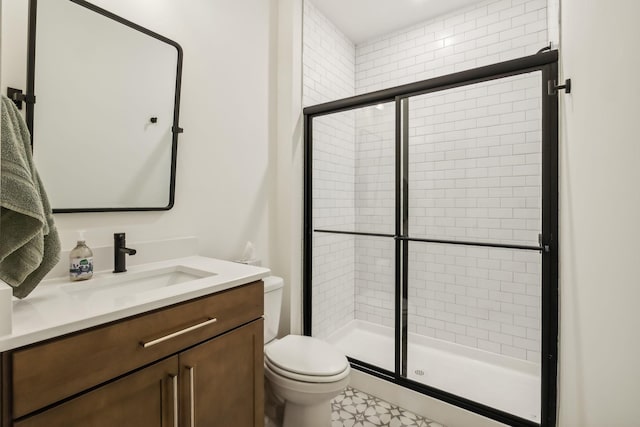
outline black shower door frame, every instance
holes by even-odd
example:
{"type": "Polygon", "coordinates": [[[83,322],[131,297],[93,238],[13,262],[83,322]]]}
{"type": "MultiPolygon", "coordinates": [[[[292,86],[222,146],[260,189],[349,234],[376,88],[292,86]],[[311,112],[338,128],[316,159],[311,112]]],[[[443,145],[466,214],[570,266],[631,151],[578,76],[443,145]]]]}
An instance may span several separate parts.
{"type": "Polygon", "coordinates": [[[558,92],[549,90],[558,80],[558,52],[554,50],[495,64],[304,108],[304,202],[303,267],[303,330],[305,335],[312,336],[312,241],[314,232],[380,237],[387,237],[395,240],[395,368],[392,372],[356,359],[348,358],[354,368],[399,385],[512,426],[533,426],[552,427],[556,426],[558,323],[558,92]],[[542,232],[537,246],[516,245],[450,240],[411,238],[408,233],[408,181],[407,170],[408,160],[407,139],[408,112],[406,108],[410,97],[536,71],[542,72],[541,98],[542,109],[542,232]],[[527,250],[536,251],[542,254],[541,383],[541,424],[406,378],[407,341],[408,245],[410,241],[527,250]],[[395,193],[395,234],[368,233],[312,228],[312,192],[313,118],[386,102],[395,102],[395,193]]]}

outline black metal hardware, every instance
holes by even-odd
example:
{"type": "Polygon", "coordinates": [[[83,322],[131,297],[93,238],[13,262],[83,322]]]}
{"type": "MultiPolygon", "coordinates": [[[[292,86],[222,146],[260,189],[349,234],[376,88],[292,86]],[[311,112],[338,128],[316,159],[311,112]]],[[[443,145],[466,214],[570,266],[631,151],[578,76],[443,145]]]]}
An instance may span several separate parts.
{"type": "Polygon", "coordinates": [[[552,43],[550,41],[548,45],[540,49],[536,54],[539,54],[546,51],[551,51],[552,47],[552,43]]]}
{"type": "Polygon", "coordinates": [[[138,252],[134,249],[126,248],[126,238],[125,233],[114,233],[114,268],[113,273],[117,273],[126,272],[126,255],[134,255],[138,252]]]}
{"type": "MultiPolygon", "coordinates": [[[[69,0],[73,3],[142,33],[148,36],[170,45],[175,48],[177,52],[176,75],[172,133],[173,131],[172,146],[169,197],[168,205],[159,207],[119,207],[89,208],[52,208],[53,213],[102,212],[140,211],[161,211],[173,209],[175,201],[175,189],[177,156],[178,136],[184,130],[178,126],[179,118],[183,61],[183,49],[178,43],[170,39],[97,6],[88,1],[82,0],[69,0]]],[[[34,94],[35,90],[36,36],[37,6],[38,0],[29,0],[28,44],[27,65],[27,93],[34,94]]],[[[32,95],[32,98],[27,98],[26,119],[27,126],[31,134],[31,142],[33,146],[34,132],[33,122],[36,96],[32,95]]]]}
{"type": "Polygon", "coordinates": [[[566,79],[565,84],[561,85],[558,85],[556,80],[550,80],[548,81],[548,85],[547,94],[551,96],[552,95],[556,95],[558,90],[565,90],[565,93],[570,94],[571,92],[571,79],[566,79]]]}
{"type": "MultiPolygon", "coordinates": [[[[394,295],[395,320],[394,339],[394,378],[399,378],[398,373],[402,372],[403,366],[403,338],[404,336],[402,328],[404,319],[402,315],[403,302],[402,291],[403,266],[401,262],[402,254],[402,243],[398,240],[394,240],[394,247],[395,280],[394,295]]],[[[400,99],[397,95],[395,98],[395,205],[395,236],[402,235],[402,217],[403,211],[402,188],[402,112],[400,99]]]]}
{"type": "Polygon", "coordinates": [[[303,113],[314,117],[392,101],[398,96],[412,96],[480,82],[538,70],[543,66],[558,61],[558,50],[553,50],[508,61],[446,75],[403,85],[316,105],[305,107],[303,113]]]}
{"type": "MultiPolygon", "coordinates": [[[[29,0],[28,34],[27,59],[27,82],[26,92],[35,95],[35,50],[36,28],[36,20],[37,0],[29,0]]],[[[34,126],[33,125],[35,104],[26,104],[25,120],[30,133],[31,143],[31,147],[33,151],[34,126]]]]}
{"type": "MultiPolygon", "coordinates": [[[[408,237],[390,234],[378,233],[357,232],[337,230],[318,229],[314,229],[313,232],[324,233],[339,234],[363,236],[376,237],[389,237],[399,241],[447,244],[465,246],[471,246],[497,248],[508,249],[528,250],[540,252],[544,251],[547,252],[550,250],[548,245],[539,244],[539,246],[509,244],[503,243],[497,243],[470,241],[437,239],[422,238],[408,237]]],[[[539,242],[541,242],[541,233],[539,236],[539,242]]]]}
{"type": "Polygon", "coordinates": [[[26,95],[22,93],[24,92],[22,90],[14,88],[8,87],[7,90],[7,97],[14,102],[14,103],[19,110],[23,109],[22,108],[22,102],[26,100],[26,95]]]}
{"type": "MultiPolygon", "coordinates": [[[[548,250],[542,251],[541,330],[541,424],[544,427],[552,427],[556,426],[557,400],[557,365],[558,343],[558,262],[559,247],[558,242],[558,160],[558,96],[544,96],[545,88],[541,88],[542,113],[542,231],[543,239],[549,239],[542,242],[548,246],[548,250]]],[[[558,80],[558,63],[555,61],[542,69],[542,81],[558,80]]]]}
{"type": "MultiPolygon", "coordinates": [[[[401,122],[401,140],[396,143],[400,145],[401,158],[402,192],[402,211],[401,228],[402,236],[409,236],[409,126],[409,97],[402,98],[398,97],[396,104],[396,108],[400,110],[401,122]]],[[[408,355],[408,307],[409,281],[408,277],[409,265],[409,243],[406,239],[396,240],[396,244],[401,242],[401,247],[402,259],[396,261],[401,263],[401,277],[399,289],[401,301],[400,313],[398,313],[401,319],[401,331],[400,335],[401,343],[401,351],[400,355],[401,363],[401,368],[399,372],[401,377],[407,377],[408,355]]]]}
{"type": "Polygon", "coordinates": [[[403,230],[402,225],[403,200],[401,196],[402,192],[402,116],[401,101],[399,97],[395,97],[395,178],[395,222],[394,246],[394,358],[394,373],[390,375],[391,380],[395,379],[406,365],[403,360],[404,349],[403,342],[403,330],[404,320],[402,316],[403,301],[402,290],[403,265],[401,261],[402,257],[402,242],[395,240],[395,237],[401,234],[403,230]]]}
{"type": "Polygon", "coordinates": [[[388,237],[395,238],[394,234],[376,233],[358,232],[352,231],[332,230],[322,229],[315,229],[312,231],[323,233],[339,234],[354,235],[360,236],[379,237],[388,237]]]}
{"type": "Polygon", "coordinates": [[[538,236],[539,250],[542,251],[546,252],[550,252],[550,247],[549,245],[544,243],[543,235],[541,232],[538,236]]]}
{"type": "Polygon", "coordinates": [[[156,117],[151,117],[150,120],[150,122],[155,124],[156,122],[157,124],[158,118],[156,117]]]}
{"type": "MultiPolygon", "coordinates": [[[[305,335],[312,335],[312,240],[314,232],[362,235],[377,237],[394,237],[396,251],[395,342],[395,363],[394,372],[350,358],[350,362],[353,367],[380,378],[512,426],[531,426],[552,427],[556,425],[558,315],[558,243],[557,239],[558,233],[558,105],[557,96],[542,97],[542,237],[538,245],[517,245],[482,242],[458,241],[409,237],[408,233],[403,233],[403,217],[408,206],[402,198],[404,172],[408,169],[403,164],[401,103],[404,98],[535,71],[542,71],[542,81],[553,81],[553,88],[571,91],[570,79],[563,86],[556,86],[558,51],[549,48],[542,49],[535,55],[369,93],[304,108],[304,217],[303,330],[305,335]],[[403,371],[402,361],[407,336],[402,329],[406,321],[402,312],[406,295],[403,282],[407,282],[403,268],[403,258],[408,252],[405,245],[412,241],[418,242],[491,247],[541,252],[542,262],[542,321],[541,376],[541,423],[537,423],[456,395],[411,380],[401,375],[403,371]],[[396,225],[394,235],[318,229],[314,230],[312,223],[312,156],[313,148],[312,127],[314,117],[395,101],[396,105],[396,225]]],[[[541,90],[543,95],[549,92],[543,83],[541,90]]]]}
{"type": "Polygon", "coordinates": [[[312,145],[313,121],[311,117],[305,114],[303,135],[304,139],[304,153],[303,166],[304,170],[303,183],[304,187],[303,202],[303,289],[302,293],[303,301],[303,334],[311,337],[312,317],[312,292],[311,288],[312,276],[312,240],[313,236],[312,223],[312,202],[313,154],[312,145]]]}
{"type": "Polygon", "coordinates": [[[528,250],[541,252],[545,249],[541,246],[522,245],[510,244],[497,243],[483,242],[479,242],[456,240],[432,239],[424,238],[402,237],[396,237],[397,239],[416,242],[431,243],[445,244],[465,246],[490,247],[491,248],[507,249],[528,250]]]}
{"type": "Polygon", "coordinates": [[[30,95],[25,93],[20,89],[13,88],[8,86],[7,91],[7,97],[12,100],[19,110],[23,109],[22,108],[22,103],[24,102],[28,104],[33,104],[36,102],[36,98],[34,95],[30,95]]]}

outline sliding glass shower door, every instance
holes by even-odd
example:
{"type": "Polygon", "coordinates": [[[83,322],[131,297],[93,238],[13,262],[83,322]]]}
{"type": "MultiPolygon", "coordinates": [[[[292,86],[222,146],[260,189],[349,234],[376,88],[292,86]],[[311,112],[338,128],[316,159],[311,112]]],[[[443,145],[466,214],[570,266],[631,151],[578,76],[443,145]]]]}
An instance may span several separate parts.
{"type": "Polygon", "coordinates": [[[344,351],[355,368],[513,426],[554,426],[557,323],[557,95],[548,90],[557,73],[557,52],[551,52],[305,109],[305,333],[322,338],[344,351]]]}
{"type": "Polygon", "coordinates": [[[314,120],[313,131],[313,246],[313,334],[339,346],[352,358],[392,371],[394,367],[395,287],[395,247],[393,238],[395,223],[395,103],[380,104],[322,116],[314,120]]]}
{"type": "Polygon", "coordinates": [[[537,71],[415,96],[402,98],[402,134],[404,198],[404,265],[403,296],[407,314],[403,320],[408,330],[402,376],[409,379],[501,410],[535,422],[540,421],[541,281],[542,257],[538,241],[542,231],[542,74],[537,71]]]}

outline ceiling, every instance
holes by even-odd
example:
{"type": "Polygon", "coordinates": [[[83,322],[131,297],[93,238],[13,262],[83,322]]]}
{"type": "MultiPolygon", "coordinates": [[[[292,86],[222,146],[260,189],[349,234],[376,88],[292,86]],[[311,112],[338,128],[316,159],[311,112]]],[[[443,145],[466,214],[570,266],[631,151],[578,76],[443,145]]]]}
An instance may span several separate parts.
{"type": "Polygon", "coordinates": [[[356,45],[370,39],[432,18],[449,12],[485,0],[309,0],[356,45]]]}

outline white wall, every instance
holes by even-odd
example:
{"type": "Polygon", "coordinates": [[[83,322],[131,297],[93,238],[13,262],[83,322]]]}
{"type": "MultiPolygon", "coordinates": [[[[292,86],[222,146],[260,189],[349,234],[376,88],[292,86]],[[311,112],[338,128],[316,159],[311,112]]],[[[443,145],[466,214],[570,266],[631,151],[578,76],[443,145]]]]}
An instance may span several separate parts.
{"type": "MultiPolygon", "coordinates": [[[[112,244],[112,232],[126,232],[129,243],[176,236],[195,235],[200,239],[200,254],[227,259],[239,258],[247,240],[253,241],[264,265],[270,265],[274,225],[269,218],[276,215],[274,177],[276,151],[268,149],[271,142],[275,145],[273,129],[275,110],[269,99],[275,99],[274,71],[270,68],[275,62],[272,32],[276,30],[271,20],[276,3],[260,0],[198,0],[189,2],[188,8],[179,2],[159,1],[95,0],[96,4],[178,42],[184,50],[180,125],[186,130],[179,138],[175,208],[167,212],[60,214],[55,216],[65,250],[74,246],[76,230],[85,229],[88,244],[95,246],[112,244]]],[[[5,0],[3,4],[2,91],[10,84],[25,88],[26,70],[26,26],[27,0],[5,0]]]]}
{"type": "Polygon", "coordinates": [[[273,79],[277,87],[277,99],[272,99],[276,106],[270,111],[275,115],[277,110],[277,143],[274,149],[277,161],[275,198],[278,214],[272,217],[275,238],[271,239],[272,269],[285,279],[285,288],[280,330],[283,335],[289,332],[298,334],[302,333],[302,276],[303,166],[302,75],[302,0],[280,0],[276,3],[278,9],[277,22],[272,21],[272,25],[277,29],[277,60],[273,61],[271,70],[277,75],[277,79],[273,79]]]}
{"type": "Polygon", "coordinates": [[[596,0],[563,0],[561,6],[561,62],[564,78],[572,78],[572,95],[561,95],[560,188],[560,314],[559,425],[563,427],[638,426],[638,404],[640,377],[640,344],[638,328],[640,324],[638,266],[640,258],[640,192],[638,188],[640,181],[640,81],[637,76],[640,65],[640,28],[636,19],[640,14],[640,3],[634,0],[607,2],[596,0]]]}

